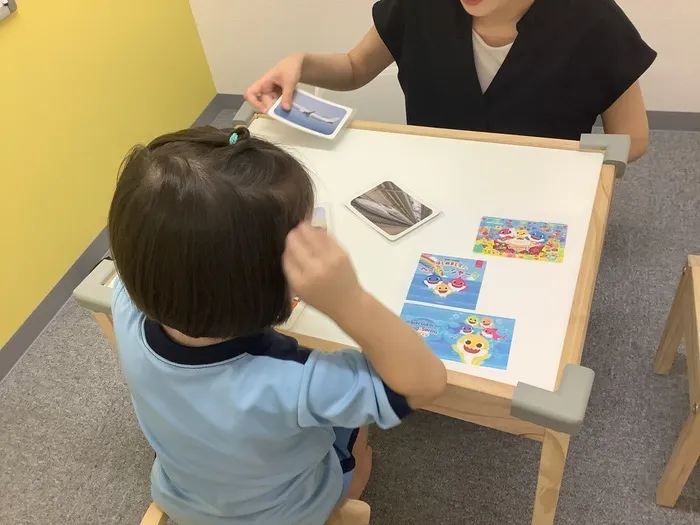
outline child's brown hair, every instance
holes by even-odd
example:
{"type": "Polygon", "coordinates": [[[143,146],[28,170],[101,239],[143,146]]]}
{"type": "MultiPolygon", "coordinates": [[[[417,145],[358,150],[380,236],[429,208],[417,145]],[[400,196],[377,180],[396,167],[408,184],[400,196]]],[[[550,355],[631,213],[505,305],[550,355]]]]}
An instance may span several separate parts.
{"type": "Polygon", "coordinates": [[[226,338],[249,335],[286,320],[291,312],[289,292],[283,272],[281,260],[287,233],[312,212],[314,199],[313,184],[306,170],[293,156],[267,141],[251,136],[246,128],[226,129],[203,127],[163,135],[146,146],[136,146],[124,160],[109,212],[108,226],[113,259],[121,279],[135,305],[150,318],[192,337],[226,338]]]}

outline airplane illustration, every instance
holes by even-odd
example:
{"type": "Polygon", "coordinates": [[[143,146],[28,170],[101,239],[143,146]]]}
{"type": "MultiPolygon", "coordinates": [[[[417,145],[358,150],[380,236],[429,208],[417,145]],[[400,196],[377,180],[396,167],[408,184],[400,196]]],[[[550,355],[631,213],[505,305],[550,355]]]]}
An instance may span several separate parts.
{"type": "Polygon", "coordinates": [[[328,124],[333,124],[337,123],[340,119],[340,117],[329,118],[319,115],[313,110],[308,109],[304,107],[297,103],[293,103],[293,108],[296,109],[303,114],[308,117],[328,124]]]}

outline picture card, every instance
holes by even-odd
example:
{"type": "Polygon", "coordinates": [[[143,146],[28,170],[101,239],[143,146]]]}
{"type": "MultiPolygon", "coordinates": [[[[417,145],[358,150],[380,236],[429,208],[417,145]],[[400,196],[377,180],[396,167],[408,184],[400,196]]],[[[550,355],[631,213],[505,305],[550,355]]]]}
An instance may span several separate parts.
{"type": "Polygon", "coordinates": [[[352,199],[348,205],[353,212],[371,227],[379,233],[390,240],[396,240],[436,217],[439,213],[434,207],[420,200],[391,181],[384,181],[352,199]]]}
{"type": "Polygon", "coordinates": [[[405,303],[400,317],[413,328],[440,359],[463,363],[470,365],[503,370],[507,369],[515,326],[515,320],[416,304],[405,303]]]}
{"type": "Polygon", "coordinates": [[[561,263],[564,259],[568,227],[564,224],[492,217],[484,216],[481,221],[474,247],[474,253],[478,254],[499,256],[522,259],[561,263]]]}
{"type": "Polygon", "coordinates": [[[281,104],[281,98],[278,98],[268,111],[269,116],[292,127],[313,135],[328,139],[335,139],[339,132],[347,123],[353,113],[352,109],[315,96],[298,88],[294,93],[292,107],[290,111],[285,110],[281,104]]]}
{"type": "Polygon", "coordinates": [[[290,330],[294,325],[298,319],[306,305],[304,302],[299,299],[298,296],[293,297],[291,302],[292,306],[292,312],[290,316],[287,321],[279,327],[283,329],[290,330]]]}
{"type": "Polygon", "coordinates": [[[314,208],[312,217],[311,224],[314,227],[323,229],[329,232],[332,232],[331,221],[331,208],[330,203],[320,203],[314,208]]]}
{"type": "Polygon", "coordinates": [[[472,310],[476,307],[486,268],[486,261],[443,256],[424,253],[420,256],[418,265],[409,288],[406,300],[447,306],[472,310]]]}

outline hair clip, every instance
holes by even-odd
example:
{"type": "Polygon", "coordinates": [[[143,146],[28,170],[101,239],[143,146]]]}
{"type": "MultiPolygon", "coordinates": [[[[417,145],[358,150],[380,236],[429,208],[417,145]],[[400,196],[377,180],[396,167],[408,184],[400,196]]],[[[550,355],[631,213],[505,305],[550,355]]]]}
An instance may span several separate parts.
{"type": "Polygon", "coordinates": [[[232,133],[229,139],[229,144],[232,145],[236,144],[237,140],[238,140],[239,136],[237,132],[233,132],[235,133],[232,133]]]}

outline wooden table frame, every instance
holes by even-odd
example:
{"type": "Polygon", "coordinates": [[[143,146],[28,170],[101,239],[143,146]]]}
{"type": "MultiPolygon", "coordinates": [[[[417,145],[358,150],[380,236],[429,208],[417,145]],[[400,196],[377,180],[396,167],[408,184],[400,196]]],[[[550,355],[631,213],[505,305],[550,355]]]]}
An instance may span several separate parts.
{"type": "MultiPolygon", "coordinates": [[[[553,525],[571,435],[513,417],[510,412],[516,387],[453,371],[448,371],[448,386],[444,395],[429,409],[433,412],[542,442],[542,448],[532,521],[532,525],[553,525]]],[[[620,170],[620,161],[607,162],[607,158],[601,170],[564,343],[557,380],[558,389],[565,365],[579,365],[581,360],[596,280],[616,177],[616,167],[620,170]]],[[[601,151],[596,147],[587,150],[579,141],[574,141],[406,126],[374,122],[354,121],[348,126],[353,129],[505,144],[577,151],[601,151]]],[[[327,351],[334,351],[347,345],[290,332],[286,332],[305,346],[327,351]]],[[[114,334],[110,315],[104,312],[94,312],[95,317],[105,336],[114,344],[114,334]]],[[[249,122],[266,116],[254,115],[249,122]]]]}

